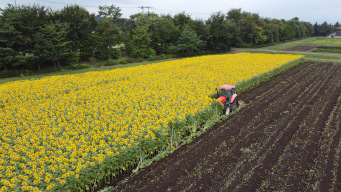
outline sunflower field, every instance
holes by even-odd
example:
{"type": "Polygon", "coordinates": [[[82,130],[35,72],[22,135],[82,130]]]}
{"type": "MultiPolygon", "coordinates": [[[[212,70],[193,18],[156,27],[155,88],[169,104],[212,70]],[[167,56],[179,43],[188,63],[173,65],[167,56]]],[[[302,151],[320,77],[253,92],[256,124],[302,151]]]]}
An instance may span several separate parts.
{"type": "Polygon", "coordinates": [[[214,100],[208,96],[214,92],[215,88],[223,84],[234,84],[234,85],[275,69],[289,62],[299,59],[302,55],[264,54],[239,53],[241,54],[211,55],[170,61],[127,68],[122,68],[106,71],[69,75],[50,76],[35,80],[16,81],[0,85],[0,191],[79,191],[87,188],[92,182],[105,178],[109,175],[118,173],[135,161],[140,151],[154,151],[167,144],[170,132],[169,123],[175,120],[181,121],[202,111],[208,111],[214,100]]]}

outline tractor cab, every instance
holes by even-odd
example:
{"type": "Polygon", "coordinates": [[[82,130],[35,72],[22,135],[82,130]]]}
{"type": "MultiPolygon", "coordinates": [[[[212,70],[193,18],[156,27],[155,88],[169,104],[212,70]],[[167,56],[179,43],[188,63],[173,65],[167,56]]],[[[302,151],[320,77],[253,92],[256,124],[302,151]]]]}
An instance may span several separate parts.
{"type": "Polygon", "coordinates": [[[218,93],[218,99],[220,96],[224,96],[229,97],[233,95],[234,94],[236,94],[235,86],[231,85],[223,85],[219,88],[218,93]]]}
{"type": "Polygon", "coordinates": [[[235,86],[231,85],[222,85],[217,91],[217,97],[221,102],[223,105],[226,101],[230,101],[229,103],[230,103],[234,102],[230,100],[233,98],[231,97],[235,95],[235,97],[237,96],[236,93],[235,86]]]}
{"type": "Polygon", "coordinates": [[[226,113],[226,115],[231,111],[237,108],[239,104],[236,98],[237,96],[235,86],[231,85],[223,85],[218,89],[217,90],[217,100],[221,102],[224,106],[224,113],[226,113]]]}

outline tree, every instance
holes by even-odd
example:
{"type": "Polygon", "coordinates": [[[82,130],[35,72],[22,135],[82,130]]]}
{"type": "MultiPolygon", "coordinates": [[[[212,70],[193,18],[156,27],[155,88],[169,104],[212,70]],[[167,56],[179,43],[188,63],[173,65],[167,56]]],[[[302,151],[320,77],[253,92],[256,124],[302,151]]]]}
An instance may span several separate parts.
{"type": "Polygon", "coordinates": [[[310,37],[314,35],[314,28],[312,24],[308,22],[301,22],[305,29],[305,35],[303,36],[308,37],[310,37]]]}
{"type": "Polygon", "coordinates": [[[150,45],[158,54],[167,53],[170,46],[175,44],[181,32],[174,24],[170,16],[158,16],[158,15],[154,13],[144,14],[139,13],[139,14],[132,15],[130,18],[129,24],[131,27],[131,29],[142,28],[140,27],[146,28],[149,35],[150,41],[151,39],[150,45]]]}
{"type": "Polygon", "coordinates": [[[193,29],[187,25],[183,27],[183,31],[178,41],[176,46],[173,47],[174,51],[176,52],[180,52],[183,54],[186,52],[188,54],[192,53],[191,52],[199,50],[199,49],[202,44],[202,42],[193,29]]]}
{"type": "Polygon", "coordinates": [[[180,12],[182,13],[179,13],[175,15],[174,14],[173,21],[174,25],[180,29],[182,31],[184,26],[187,25],[191,27],[192,28],[196,27],[195,26],[194,22],[189,15],[184,12],[180,12]]]}
{"type": "Polygon", "coordinates": [[[46,39],[42,33],[37,33],[35,36],[34,41],[35,39],[34,52],[34,56],[36,56],[39,70],[41,69],[41,65],[47,62],[51,61],[53,62],[57,60],[55,48],[50,40],[46,39]]]}
{"type": "Polygon", "coordinates": [[[40,28],[44,23],[48,21],[49,17],[50,10],[49,10],[42,6],[42,7],[34,4],[33,6],[17,6],[9,5],[5,9],[1,9],[2,14],[1,17],[1,26],[2,32],[4,36],[2,36],[5,40],[1,40],[4,42],[0,46],[6,49],[2,49],[5,59],[1,62],[8,67],[10,66],[16,68],[29,68],[35,65],[34,59],[33,55],[35,42],[34,39],[36,34],[40,32],[40,28]]]}
{"type": "Polygon", "coordinates": [[[268,37],[267,38],[266,43],[270,43],[279,42],[279,28],[271,19],[265,18],[267,19],[264,19],[265,24],[264,29],[264,35],[268,37]]]}
{"type": "Polygon", "coordinates": [[[226,22],[225,21],[225,15],[219,12],[220,13],[212,14],[211,16],[208,20],[207,23],[209,31],[209,39],[207,43],[207,45],[208,49],[212,50],[221,51],[228,51],[230,47],[230,44],[231,34],[228,33],[228,27],[226,22]]]}
{"type": "Polygon", "coordinates": [[[68,45],[72,42],[71,41],[67,41],[67,37],[69,25],[68,23],[62,23],[57,20],[55,21],[49,21],[51,22],[45,24],[40,29],[44,37],[48,41],[54,46],[53,50],[55,57],[56,55],[55,59],[52,60],[56,68],[55,61],[58,61],[58,68],[60,65],[60,61],[65,59],[67,55],[70,51],[70,49],[68,45]]]}
{"type": "Polygon", "coordinates": [[[113,5],[109,6],[99,6],[99,9],[98,16],[103,17],[106,19],[106,18],[110,18],[111,21],[115,21],[119,20],[122,15],[121,10],[120,8],[115,6],[116,5],[113,5]]]}
{"type": "Polygon", "coordinates": [[[23,65],[28,57],[26,57],[19,52],[17,51],[18,47],[24,46],[23,45],[23,36],[12,26],[10,22],[6,21],[4,17],[0,17],[0,70],[4,70],[13,68],[17,68],[23,65]]]}
{"type": "Polygon", "coordinates": [[[127,46],[126,46],[131,56],[135,58],[147,58],[151,56],[155,55],[155,50],[150,47],[151,40],[147,31],[149,29],[146,27],[141,27],[134,29],[132,32],[131,40],[127,43],[127,46]]]}
{"type": "MultiPolygon", "coordinates": [[[[120,31],[118,27],[109,20],[112,18],[107,18],[98,22],[98,24],[96,30],[95,35],[97,42],[97,49],[96,51],[99,56],[100,54],[100,57],[104,57],[108,60],[112,59],[114,57],[116,60],[118,55],[119,54],[115,54],[115,49],[113,48],[114,46],[119,44],[120,42],[120,38],[119,33],[120,31]]],[[[118,49],[116,52],[119,51],[118,49]]]]}
{"type": "Polygon", "coordinates": [[[318,26],[317,22],[313,25],[314,31],[314,36],[319,36],[319,24],[318,26]]]}
{"type": "Polygon", "coordinates": [[[113,5],[109,6],[99,6],[99,9],[98,16],[103,17],[104,17],[104,19],[99,21],[98,22],[95,33],[96,43],[96,49],[97,56],[110,60],[113,58],[117,59],[120,55],[120,50],[112,48],[114,47],[114,46],[119,44],[121,40],[120,35],[120,30],[116,23],[120,18],[122,14],[120,13],[121,9],[118,7],[116,7],[113,5]]]}
{"type": "Polygon", "coordinates": [[[91,41],[92,33],[96,27],[96,22],[94,14],[90,14],[87,10],[77,5],[71,5],[73,6],[68,6],[64,8],[60,11],[56,13],[56,18],[60,20],[61,23],[69,23],[69,28],[67,36],[67,41],[71,41],[70,45],[71,47],[71,51],[79,51],[82,58],[86,59],[92,55],[93,50],[95,47],[91,45],[91,41]]]}
{"type": "Polygon", "coordinates": [[[207,50],[207,43],[209,39],[209,29],[203,20],[195,20],[194,23],[195,25],[194,29],[198,36],[202,41],[202,46],[203,50],[207,50]]]}
{"type": "Polygon", "coordinates": [[[331,25],[328,25],[327,22],[324,22],[320,25],[319,30],[319,35],[322,36],[326,36],[330,34],[331,32],[332,34],[332,29],[331,25]]]}
{"type": "Polygon", "coordinates": [[[242,18],[243,16],[241,10],[242,9],[232,9],[228,11],[226,19],[231,20],[232,20],[236,23],[238,24],[242,18]]]}
{"type": "Polygon", "coordinates": [[[163,53],[167,53],[170,46],[170,45],[175,44],[177,39],[179,38],[180,32],[180,31],[173,23],[169,18],[165,17],[161,16],[163,17],[155,17],[151,22],[148,28],[148,32],[150,35],[151,43],[151,47],[159,54],[163,53]]]}
{"type": "Polygon", "coordinates": [[[267,37],[264,34],[264,30],[262,27],[258,26],[254,18],[251,14],[247,14],[246,16],[242,18],[240,22],[241,28],[241,37],[243,42],[250,45],[256,45],[262,42],[266,41],[267,37]]]}
{"type": "Polygon", "coordinates": [[[235,21],[235,20],[230,19],[226,19],[225,22],[225,23],[227,30],[227,34],[229,34],[229,41],[230,46],[236,46],[242,42],[240,34],[240,28],[235,21]]]}

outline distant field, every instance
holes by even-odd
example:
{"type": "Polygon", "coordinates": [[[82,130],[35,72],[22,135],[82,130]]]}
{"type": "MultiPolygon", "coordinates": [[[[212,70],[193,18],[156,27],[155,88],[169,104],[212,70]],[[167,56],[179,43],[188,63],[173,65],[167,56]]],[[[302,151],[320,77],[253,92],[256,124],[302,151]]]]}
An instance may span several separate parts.
{"type": "Polygon", "coordinates": [[[318,47],[311,52],[319,52],[328,53],[332,53],[341,54],[341,47],[329,46],[330,47],[326,46],[322,46],[318,47]]]}
{"type": "Polygon", "coordinates": [[[285,43],[273,46],[266,47],[266,49],[275,50],[284,50],[292,47],[301,46],[317,45],[318,46],[324,45],[325,46],[340,46],[341,44],[341,39],[332,38],[320,37],[311,37],[313,38],[309,38],[301,40],[285,43]]]}

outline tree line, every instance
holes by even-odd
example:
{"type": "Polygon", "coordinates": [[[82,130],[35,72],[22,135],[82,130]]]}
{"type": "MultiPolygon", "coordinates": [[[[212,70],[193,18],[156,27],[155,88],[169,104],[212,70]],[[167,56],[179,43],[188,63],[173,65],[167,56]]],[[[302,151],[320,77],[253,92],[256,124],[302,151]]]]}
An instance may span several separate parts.
{"type": "Polygon", "coordinates": [[[114,6],[99,6],[98,15],[92,14],[78,5],[67,6],[60,10],[54,11],[41,5],[25,5],[15,6],[10,4],[5,8],[0,10],[0,72],[7,72],[11,70],[21,70],[26,69],[38,71],[43,67],[53,67],[67,66],[77,68],[80,61],[99,60],[110,60],[122,57],[136,58],[141,60],[163,55],[184,55],[226,52],[232,47],[252,47],[278,43],[313,36],[324,36],[332,32],[340,24],[330,25],[325,22],[321,25],[300,21],[297,17],[290,20],[263,18],[257,14],[243,11],[239,9],[231,9],[226,14],[220,12],[212,14],[207,20],[194,20],[184,12],[174,15],[160,15],[153,13],[140,13],[131,15],[129,19],[122,18],[121,8],[114,6]]]}

